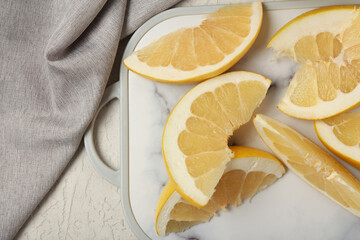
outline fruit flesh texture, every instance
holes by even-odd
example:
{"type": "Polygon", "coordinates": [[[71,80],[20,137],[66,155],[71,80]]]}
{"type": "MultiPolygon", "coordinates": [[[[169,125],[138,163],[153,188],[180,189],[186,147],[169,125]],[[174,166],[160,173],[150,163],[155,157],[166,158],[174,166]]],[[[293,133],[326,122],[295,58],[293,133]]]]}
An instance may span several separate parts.
{"type": "Polygon", "coordinates": [[[190,71],[202,66],[213,65],[220,62],[228,55],[232,53],[240,46],[244,39],[250,32],[251,18],[253,10],[250,4],[243,4],[224,7],[211,14],[203,21],[199,27],[190,28],[177,30],[160,38],[144,48],[136,52],[138,59],[143,62],[152,67],[166,67],[171,66],[176,69],[184,71],[190,71]]]}
{"type": "Polygon", "coordinates": [[[339,141],[348,146],[358,146],[360,149],[360,112],[349,112],[351,113],[346,113],[339,115],[324,120],[322,121],[328,125],[333,127],[332,131],[339,141]]]}
{"type": "Polygon", "coordinates": [[[293,51],[288,57],[302,64],[301,68],[294,76],[292,85],[295,86],[290,98],[291,102],[296,105],[306,107],[315,106],[320,101],[333,101],[339,94],[352,92],[360,82],[360,15],[357,15],[350,27],[345,30],[342,34],[335,35],[330,32],[320,32],[314,36],[310,35],[302,37],[295,45],[293,51]]]}
{"type": "Polygon", "coordinates": [[[194,100],[190,108],[192,116],[186,121],[186,129],[180,133],[177,140],[180,151],[186,156],[185,161],[188,172],[195,180],[195,184],[202,192],[210,197],[213,192],[215,187],[222,175],[226,164],[231,158],[231,152],[228,147],[227,141],[229,136],[241,125],[249,121],[254,110],[260,103],[266,94],[267,88],[263,83],[254,81],[243,81],[238,83],[227,83],[217,88],[212,92],[205,92],[194,100]]]}
{"type": "Polygon", "coordinates": [[[214,216],[217,211],[224,210],[227,205],[237,206],[241,204],[244,199],[250,199],[258,192],[270,185],[278,179],[274,174],[266,174],[260,171],[247,173],[242,170],[233,170],[224,174],[216,187],[216,190],[207,205],[201,208],[194,206],[189,203],[182,201],[176,204],[170,213],[170,220],[167,225],[166,234],[173,232],[180,232],[200,223],[209,221],[212,216],[214,216]]]}
{"type": "Polygon", "coordinates": [[[264,127],[263,130],[267,138],[271,140],[275,149],[279,151],[282,155],[286,156],[286,159],[282,158],[283,161],[297,173],[305,178],[310,183],[321,191],[325,192],[339,203],[346,208],[351,208],[357,211],[360,211],[360,184],[344,167],[328,154],[309,140],[299,135],[289,128],[285,128],[276,123],[269,121],[266,122],[271,126],[270,128],[264,127]]]}

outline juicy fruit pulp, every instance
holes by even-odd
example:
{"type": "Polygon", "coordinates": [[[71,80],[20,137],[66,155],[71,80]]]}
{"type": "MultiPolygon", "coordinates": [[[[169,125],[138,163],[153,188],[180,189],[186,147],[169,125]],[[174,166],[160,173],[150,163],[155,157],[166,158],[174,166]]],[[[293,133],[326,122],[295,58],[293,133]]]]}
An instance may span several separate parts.
{"type": "Polygon", "coordinates": [[[227,141],[230,135],[241,125],[249,121],[254,110],[261,102],[265,96],[271,81],[258,74],[246,72],[232,72],[217,77],[202,83],[198,85],[187,93],[179,102],[175,107],[169,117],[163,133],[163,154],[169,175],[172,179],[177,190],[185,199],[195,204],[203,206],[207,203],[213,193],[216,186],[224,171],[226,164],[230,161],[232,154],[228,146],[227,141]]]}
{"type": "Polygon", "coordinates": [[[283,123],[275,119],[259,114],[254,119],[254,123],[257,131],[266,144],[286,165],[290,169],[298,176],[314,188],[340,205],[355,215],[360,217],[360,182],[344,167],[326,152],[296,131],[283,123]]]}
{"type": "Polygon", "coordinates": [[[210,14],[203,20],[199,26],[191,28],[181,28],[162,37],[143,48],[137,51],[124,61],[125,65],[130,69],[149,78],[165,82],[200,81],[219,74],[223,72],[229,68],[241,58],[249,48],[256,37],[261,26],[262,14],[262,6],[260,2],[256,2],[258,3],[231,5],[223,7],[210,14]]]}
{"type": "Polygon", "coordinates": [[[348,93],[354,90],[354,89],[360,81],[360,61],[360,52],[353,48],[355,47],[360,49],[360,39],[357,45],[350,48],[345,48],[348,39],[343,37],[341,41],[339,35],[335,36],[329,32],[322,32],[314,36],[307,36],[300,39],[296,44],[294,49],[295,55],[295,60],[303,64],[300,70],[295,77],[305,78],[298,80],[298,87],[292,96],[291,101],[295,104],[301,106],[313,106],[317,104],[318,100],[317,96],[323,101],[333,101],[340,93],[348,93]],[[307,95],[301,98],[299,98],[297,92],[307,93],[307,95]]]}
{"type": "Polygon", "coordinates": [[[157,211],[157,216],[156,227],[159,235],[166,235],[172,232],[177,232],[185,230],[192,226],[200,223],[209,221],[212,216],[219,210],[224,210],[227,205],[237,206],[241,204],[243,200],[252,198],[257,193],[273,183],[285,173],[285,169],[278,160],[268,153],[259,150],[246,147],[230,147],[235,154],[235,157],[229,163],[225,172],[218,183],[216,189],[209,202],[205,206],[200,208],[191,204],[182,199],[170,182],[167,185],[164,189],[159,200],[159,205],[157,211]],[[169,201],[169,203],[164,203],[164,201],[169,201]],[[161,220],[157,220],[160,215],[161,220]]]}
{"type": "Polygon", "coordinates": [[[343,18],[350,18],[346,20],[340,19],[342,26],[338,27],[325,26],[321,21],[329,21],[328,16],[332,14],[334,18],[341,17],[337,15],[337,11],[334,7],[319,9],[298,17],[288,24],[284,26],[268,45],[272,47],[281,54],[289,57],[301,64],[301,66],[294,76],[287,92],[278,107],[285,113],[294,117],[309,119],[321,119],[332,116],[355,106],[360,100],[358,92],[360,80],[360,10],[354,6],[351,9],[350,6],[343,7],[339,6],[339,11],[348,10],[348,14],[343,18]],[[289,48],[281,49],[277,42],[279,38],[291,38],[291,35],[287,36],[286,32],[295,31],[291,28],[305,28],[309,28],[300,36],[296,40],[289,48]]]}
{"type": "Polygon", "coordinates": [[[266,87],[263,83],[243,81],[237,84],[233,83],[228,83],[216,88],[214,92],[207,92],[199,96],[191,105],[190,111],[193,115],[186,122],[186,130],[181,131],[177,141],[180,149],[187,157],[185,161],[190,175],[194,177],[199,177],[205,173],[222,165],[224,160],[228,154],[227,138],[241,125],[249,121],[253,111],[266,92],[266,87]]]}
{"type": "Polygon", "coordinates": [[[353,112],[351,113],[347,113],[323,120],[323,122],[327,124],[329,126],[333,126],[333,132],[336,137],[344,144],[348,146],[353,146],[360,147],[360,112],[353,112]]]}
{"type": "Polygon", "coordinates": [[[349,112],[338,115],[327,119],[316,121],[315,124],[316,133],[318,134],[319,138],[329,150],[339,157],[343,159],[359,169],[360,169],[360,112],[358,111],[356,112],[349,112]]]}

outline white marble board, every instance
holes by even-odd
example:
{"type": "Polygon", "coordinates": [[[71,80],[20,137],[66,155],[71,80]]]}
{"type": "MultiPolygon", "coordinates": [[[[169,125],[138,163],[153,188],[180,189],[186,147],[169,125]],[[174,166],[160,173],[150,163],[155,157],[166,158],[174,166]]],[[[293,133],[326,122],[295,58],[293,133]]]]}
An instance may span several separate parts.
{"type": "MultiPolygon", "coordinates": [[[[209,223],[201,224],[181,233],[171,234],[163,239],[277,239],[360,239],[360,220],[310,187],[292,173],[288,171],[281,179],[264,191],[255,196],[251,203],[245,203],[236,208],[229,208],[227,212],[220,213],[220,217],[214,216],[209,223]]],[[[181,97],[195,85],[175,85],[153,82],[129,71],[128,75],[129,111],[129,190],[131,207],[136,220],[144,232],[152,239],[159,239],[155,231],[154,225],[155,209],[160,192],[168,180],[161,152],[161,140],[163,128],[169,113],[181,97]]],[[[301,13],[311,10],[311,7],[301,9],[273,10],[264,11],[263,24],[259,35],[255,43],[247,54],[234,66],[230,70],[246,70],[262,74],[272,80],[272,84],[263,103],[256,111],[276,118],[290,125],[324,148],[316,136],[313,126],[313,122],[291,118],[280,112],[276,107],[298,66],[289,60],[285,59],[274,59],[275,53],[266,48],[266,44],[277,30],[287,22],[301,13]]],[[[200,23],[205,15],[188,15],[168,19],[151,28],[138,42],[136,49],[141,48],[162,35],[181,27],[191,27],[200,23]]],[[[230,142],[235,145],[243,145],[258,148],[271,152],[255,132],[252,122],[240,127],[230,142]]],[[[360,180],[360,172],[343,161],[339,161],[360,180]]]]}

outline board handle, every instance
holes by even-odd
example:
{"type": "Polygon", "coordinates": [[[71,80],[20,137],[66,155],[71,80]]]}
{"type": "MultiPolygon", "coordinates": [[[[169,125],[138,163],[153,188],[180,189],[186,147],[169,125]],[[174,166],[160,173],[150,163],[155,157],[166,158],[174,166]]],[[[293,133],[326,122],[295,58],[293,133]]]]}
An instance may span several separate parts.
{"type": "Polygon", "coordinates": [[[85,133],[84,138],[84,143],[87,154],[93,166],[98,173],[104,178],[115,186],[120,187],[121,178],[120,174],[120,170],[114,170],[107,166],[103,160],[102,160],[97,151],[95,145],[93,133],[94,133],[94,126],[98,115],[102,108],[108,103],[112,100],[116,98],[120,100],[120,83],[119,81],[106,88],[102,99],[99,107],[96,113],[94,118],[85,133]]]}

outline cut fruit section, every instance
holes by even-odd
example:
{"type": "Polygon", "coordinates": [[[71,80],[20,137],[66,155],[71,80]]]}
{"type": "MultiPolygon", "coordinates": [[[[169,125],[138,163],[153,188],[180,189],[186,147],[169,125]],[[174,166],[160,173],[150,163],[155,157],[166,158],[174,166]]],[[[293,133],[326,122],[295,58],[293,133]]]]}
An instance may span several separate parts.
{"type": "Polygon", "coordinates": [[[287,56],[302,65],[293,78],[287,92],[278,105],[278,108],[285,113],[293,117],[305,119],[322,119],[330,117],[345,111],[358,105],[360,101],[360,13],[358,6],[337,6],[321,8],[311,11],[299,16],[288,23],[279,30],[269,42],[268,46],[278,52],[279,56],[287,56]]]}
{"type": "Polygon", "coordinates": [[[260,136],[265,143],[282,162],[300,178],[314,188],[341,206],[360,218],[360,182],[344,167],[329,154],[305,137],[293,129],[281,122],[273,118],[258,114],[254,119],[254,124],[257,131],[260,136]]]}
{"type": "Polygon", "coordinates": [[[158,235],[164,236],[172,232],[180,232],[200,223],[209,221],[212,216],[219,210],[224,210],[227,205],[237,206],[241,204],[244,199],[250,200],[253,196],[273,183],[285,173],[285,168],[275,157],[268,153],[260,150],[246,147],[239,147],[235,146],[230,148],[234,153],[234,158],[228,164],[224,173],[216,187],[216,190],[207,205],[203,207],[198,207],[187,202],[175,190],[171,182],[166,185],[161,194],[156,211],[156,218],[155,225],[158,235]]]}
{"type": "Polygon", "coordinates": [[[318,136],[321,141],[329,150],[342,159],[348,162],[360,170],[360,112],[358,111],[356,112],[350,112],[341,114],[327,119],[315,121],[315,129],[318,136]]]}
{"type": "Polygon", "coordinates": [[[228,69],[240,59],[249,49],[255,40],[259,32],[262,21],[262,5],[259,1],[249,4],[242,4],[225,6],[208,15],[197,27],[189,28],[181,28],[162,37],[143,48],[135,52],[124,60],[124,63],[130,70],[143,76],[157,81],[178,83],[193,82],[198,82],[203,80],[220,74],[228,69]]]}
{"type": "Polygon", "coordinates": [[[228,139],[239,126],[249,121],[255,108],[262,102],[270,85],[271,81],[263,76],[254,73],[246,72],[230,72],[204,82],[196,86],[187,93],[178,103],[170,114],[164,129],[162,141],[163,155],[166,166],[169,176],[173,182],[176,189],[186,200],[200,206],[204,206],[210,198],[225,169],[226,164],[231,160],[232,153],[228,146],[228,139]]]}

